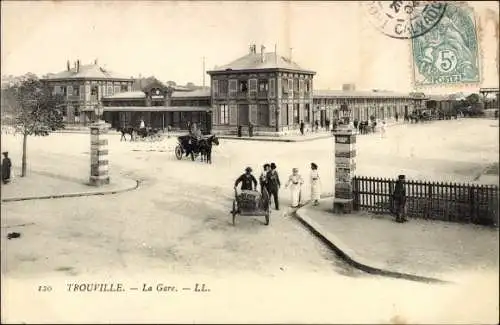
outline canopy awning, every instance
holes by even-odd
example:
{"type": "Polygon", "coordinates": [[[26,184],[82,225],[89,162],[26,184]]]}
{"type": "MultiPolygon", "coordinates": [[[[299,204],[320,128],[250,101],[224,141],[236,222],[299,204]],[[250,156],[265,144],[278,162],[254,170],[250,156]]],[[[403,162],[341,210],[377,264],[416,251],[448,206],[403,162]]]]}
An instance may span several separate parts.
{"type": "Polygon", "coordinates": [[[211,110],[211,107],[201,106],[110,106],[104,107],[104,112],[207,112],[211,110]]]}

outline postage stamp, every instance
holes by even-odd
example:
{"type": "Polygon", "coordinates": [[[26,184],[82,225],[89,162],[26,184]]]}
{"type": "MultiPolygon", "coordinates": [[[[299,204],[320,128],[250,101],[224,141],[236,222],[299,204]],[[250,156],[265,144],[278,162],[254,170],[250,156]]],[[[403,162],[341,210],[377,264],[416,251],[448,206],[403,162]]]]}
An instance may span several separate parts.
{"type": "Polygon", "coordinates": [[[367,1],[363,3],[369,20],[380,32],[390,37],[398,39],[410,39],[424,35],[436,26],[443,16],[448,3],[441,1],[367,1]]]}
{"type": "Polygon", "coordinates": [[[430,30],[424,35],[411,39],[411,51],[413,66],[413,82],[415,86],[453,85],[458,84],[476,84],[480,82],[479,50],[476,23],[473,10],[469,7],[448,2],[443,16],[434,28],[430,30]]]}

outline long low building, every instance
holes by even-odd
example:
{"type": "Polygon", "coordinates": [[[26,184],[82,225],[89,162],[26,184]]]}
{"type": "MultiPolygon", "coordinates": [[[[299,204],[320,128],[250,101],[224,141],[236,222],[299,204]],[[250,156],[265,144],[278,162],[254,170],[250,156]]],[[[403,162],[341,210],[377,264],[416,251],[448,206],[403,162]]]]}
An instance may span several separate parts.
{"type": "Polygon", "coordinates": [[[197,123],[204,132],[211,132],[212,126],[210,100],[210,89],[203,89],[191,91],[176,91],[171,87],[169,87],[158,81],[155,81],[144,86],[142,90],[138,91],[123,92],[110,96],[103,97],[101,101],[104,109],[104,120],[112,125],[113,128],[132,126],[138,126],[140,120],[144,120],[145,124],[150,127],[164,129],[169,126],[173,129],[186,130],[190,124],[197,123]]]}
{"type": "Polygon", "coordinates": [[[327,120],[331,121],[338,118],[349,117],[360,121],[367,120],[372,116],[378,119],[385,119],[394,118],[397,116],[402,117],[406,114],[410,114],[414,110],[422,107],[423,102],[426,98],[424,94],[420,93],[400,93],[388,91],[380,91],[376,90],[368,91],[342,90],[315,90],[313,96],[313,112],[314,120],[318,120],[322,128],[325,125],[327,120]]]}

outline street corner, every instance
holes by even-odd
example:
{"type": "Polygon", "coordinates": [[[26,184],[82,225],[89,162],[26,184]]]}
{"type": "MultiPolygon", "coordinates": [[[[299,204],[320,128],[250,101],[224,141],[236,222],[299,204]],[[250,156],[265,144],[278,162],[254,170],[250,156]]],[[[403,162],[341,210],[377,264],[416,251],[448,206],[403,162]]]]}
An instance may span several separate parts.
{"type": "MultiPolygon", "coordinates": [[[[360,245],[359,240],[342,240],[342,238],[359,237],[366,229],[364,225],[360,229],[361,220],[357,214],[337,214],[333,212],[333,199],[321,199],[318,206],[307,205],[298,209],[295,213],[296,218],[317,238],[333,251],[339,257],[352,266],[362,271],[372,274],[414,281],[432,283],[443,283],[447,281],[427,276],[418,275],[413,272],[400,272],[400,270],[393,270],[389,268],[377,259],[367,258],[360,250],[367,246],[360,245]],[[353,227],[353,222],[357,223],[358,227],[353,227]],[[341,232],[342,236],[336,234],[341,232]]],[[[379,256],[383,260],[386,256],[379,256]]],[[[362,244],[368,244],[365,240],[362,244]]]]}
{"type": "Polygon", "coordinates": [[[2,202],[10,202],[30,200],[64,198],[85,196],[114,194],[134,190],[139,187],[140,182],[136,180],[120,177],[115,177],[111,178],[110,183],[99,186],[91,186],[88,180],[66,177],[63,175],[50,175],[46,173],[41,173],[31,172],[28,176],[15,178],[11,183],[2,186],[1,198],[2,202]]]}
{"type": "MultiPolygon", "coordinates": [[[[333,213],[333,198],[329,198],[327,199],[321,199],[316,207],[314,205],[308,204],[296,210],[295,213],[296,218],[310,230],[312,234],[316,237],[343,259],[350,264],[356,264],[361,261],[367,262],[362,257],[358,256],[354,250],[350,247],[331,231],[334,225],[332,220],[331,224],[322,219],[329,218],[349,217],[346,215],[338,215],[333,213]],[[318,218],[319,214],[323,216],[323,218],[318,218]]],[[[374,263],[369,263],[373,265],[374,263]]]]}

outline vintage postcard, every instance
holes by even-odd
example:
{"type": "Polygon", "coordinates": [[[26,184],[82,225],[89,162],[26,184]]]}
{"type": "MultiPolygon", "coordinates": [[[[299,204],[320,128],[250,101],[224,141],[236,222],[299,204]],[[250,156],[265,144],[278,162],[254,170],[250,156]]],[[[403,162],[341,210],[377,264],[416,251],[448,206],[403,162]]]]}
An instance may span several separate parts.
{"type": "Polygon", "coordinates": [[[1,114],[1,323],[222,323],[332,323],[405,324],[498,323],[499,311],[499,4],[491,1],[2,1],[1,114]]]}

